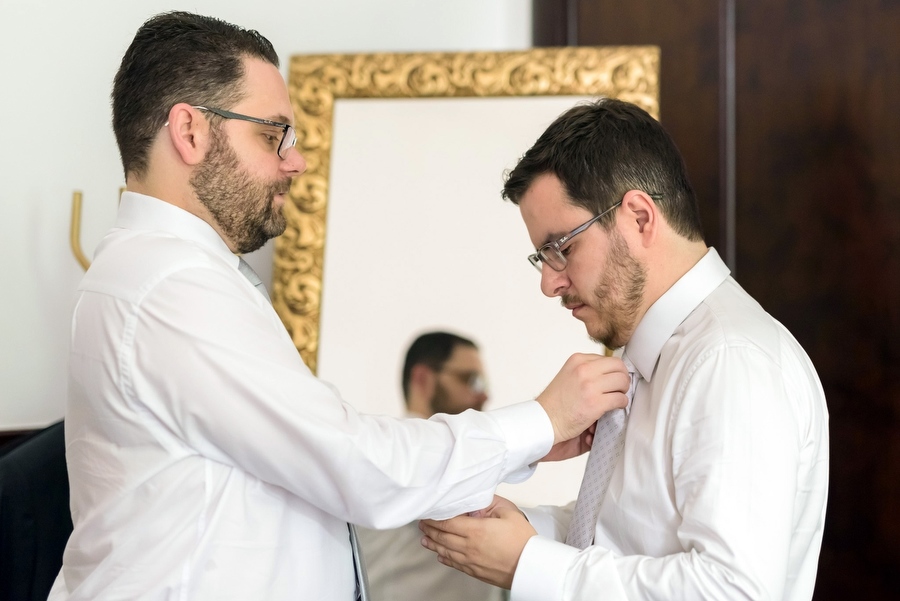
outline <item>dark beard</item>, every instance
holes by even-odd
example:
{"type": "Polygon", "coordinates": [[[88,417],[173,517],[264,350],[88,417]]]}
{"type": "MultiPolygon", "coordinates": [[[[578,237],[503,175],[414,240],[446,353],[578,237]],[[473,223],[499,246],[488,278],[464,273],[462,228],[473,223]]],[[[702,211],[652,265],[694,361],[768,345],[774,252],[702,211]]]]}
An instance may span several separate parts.
{"type": "MultiPolygon", "coordinates": [[[[630,338],[636,326],[635,320],[642,301],[647,276],[646,269],[630,252],[624,240],[616,230],[612,229],[610,233],[610,245],[603,274],[593,290],[593,301],[590,306],[605,317],[606,323],[602,330],[587,331],[593,341],[603,344],[607,349],[616,349],[622,347],[630,338]]],[[[582,300],[573,295],[566,295],[561,298],[562,304],[583,304],[582,300]]]]}
{"type": "Polygon", "coordinates": [[[274,206],[274,195],[289,191],[290,178],[268,183],[256,180],[241,167],[239,159],[220,128],[212,128],[212,144],[209,151],[190,179],[190,183],[201,203],[205,206],[234,247],[236,253],[249,253],[263,246],[266,241],[283,233],[286,226],[286,220],[280,209],[274,206]]]}
{"type": "Polygon", "coordinates": [[[432,414],[442,413],[451,414],[455,414],[459,413],[459,409],[453,406],[450,400],[449,394],[445,387],[440,382],[436,382],[435,390],[430,403],[431,406],[432,414]]]}

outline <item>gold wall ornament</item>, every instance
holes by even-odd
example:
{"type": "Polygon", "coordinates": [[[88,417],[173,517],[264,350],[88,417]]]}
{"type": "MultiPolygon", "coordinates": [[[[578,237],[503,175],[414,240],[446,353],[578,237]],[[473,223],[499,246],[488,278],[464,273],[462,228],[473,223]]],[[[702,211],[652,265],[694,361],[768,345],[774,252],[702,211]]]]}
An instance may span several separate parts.
{"type": "MultiPolygon", "coordinates": [[[[72,202],[72,210],[70,224],[70,247],[76,260],[85,271],[89,268],[91,263],[86,256],[82,249],[80,240],[81,234],[81,224],[83,193],[77,190],[73,191],[72,202]]],[[[119,199],[125,190],[125,187],[119,187],[119,199]]]]}
{"type": "Polygon", "coordinates": [[[304,361],[314,373],[317,367],[330,161],[332,148],[334,104],[337,99],[504,97],[543,96],[607,96],[633,102],[659,118],[659,48],[648,46],[634,47],[582,47],[546,48],[509,52],[299,55],[291,58],[288,85],[298,133],[298,148],[308,163],[306,172],[294,180],[284,211],[287,222],[286,232],[276,240],[273,276],[273,303],[304,361]]]}
{"type": "Polygon", "coordinates": [[[83,196],[81,191],[74,191],[72,198],[72,209],[70,225],[70,246],[76,260],[85,271],[89,268],[90,262],[85,255],[81,247],[80,239],[81,225],[82,203],[83,196]]]}

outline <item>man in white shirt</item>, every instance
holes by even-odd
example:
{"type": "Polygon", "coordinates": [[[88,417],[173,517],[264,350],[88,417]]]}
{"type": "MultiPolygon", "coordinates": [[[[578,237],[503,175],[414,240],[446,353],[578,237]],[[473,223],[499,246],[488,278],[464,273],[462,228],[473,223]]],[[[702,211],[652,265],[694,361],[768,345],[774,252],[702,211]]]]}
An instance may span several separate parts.
{"type": "Polygon", "coordinates": [[[351,601],[359,590],[350,523],[386,529],[422,516],[447,517],[487,506],[499,481],[526,478],[534,461],[571,454],[572,445],[606,409],[624,406],[627,376],[620,361],[591,355],[573,356],[538,399],[494,411],[407,421],[360,414],[308,371],[252,272],[236,254],[252,251],[285,229],[282,208],[293,178],[306,168],[295,144],[291,104],[272,44],[255,32],[191,13],[175,12],[152,17],[140,28],[123,59],[113,87],[113,125],[127,178],[116,224],[104,238],[78,290],[71,331],[66,436],[73,528],[50,599],[330,600],[351,601]]]}
{"type": "Polygon", "coordinates": [[[793,337],[736,283],[714,249],[707,248],[702,238],[697,204],[678,151],[663,127],[643,110],[623,101],[603,99],[568,110],[547,129],[507,178],[503,196],[517,204],[537,252],[529,258],[540,271],[542,293],[559,298],[594,338],[610,348],[621,348],[633,364],[636,387],[626,411],[624,442],[604,495],[593,506],[597,517],[587,524],[586,549],[564,544],[577,529],[572,508],[542,507],[522,513],[499,496],[481,516],[422,522],[426,546],[438,553],[441,561],[489,582],[510,588],[512,601],[594,599],[782,599],[797,601],[812,598],[824,523],[828,478],[828,417],[823,391],[811,362],[793,337]]]}
{"type": "MultiPolygon", "coordinates": [[[[359,538],[367,566],[371,601],[386,601],[426,599],[430,601],[499,601],[504,598],[504,591],[434,561],[434,556],[420,545],[421,534],[415,521],[398,528],[386,530],[359,529],[359,538]]],[[[481,410],[488,399],[483,366],[478,347],[469,339],[450,332],[434,331],[419,335],[408,348],[403,364],[401,380],[408,417],[427,418],[439,413],[458,414],[470,409],[481,410]]]]}

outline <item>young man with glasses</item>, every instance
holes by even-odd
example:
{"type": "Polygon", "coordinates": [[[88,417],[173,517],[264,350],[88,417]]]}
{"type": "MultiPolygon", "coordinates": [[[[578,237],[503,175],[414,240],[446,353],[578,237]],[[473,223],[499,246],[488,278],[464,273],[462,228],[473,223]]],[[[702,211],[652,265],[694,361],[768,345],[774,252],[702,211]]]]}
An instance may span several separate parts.
{"type": "Polygon", "coordinates": [[[678,150],[661,125],[639,107],[618,100],[604,99],[567,110],[543,134],[507,178],[503,195],[518,206],[536,251],[528,260],[541,272],[540,287],[583,323],[589,335],[609,348],[623,348],[635,382],[623,417],[622,446],[607,445],[599,423],[578,501],[565,508],[540,508],[523,512],[499,496],[486,511],[445,521],[424,520],[425,546],[438,553],[440,561],[493,584],[511,589],[511,601],[678,599],[764,599],[807,600],[812,597],[823,531],[828,479],[828,416],[823,392],[813,365],[795,339],[736,283],[715,250],[703,243],[697,204],[678,150]]]}
{"type": "MultiPolygon", "coordinates": [[[[410,599],[426,599],[430,601],[502,601],[505,591],[474,579],[434,561],[434,556],[420,545],[421,534],[417,522],[413,521],[399,528],[384,530],[359,529],[359,538],[366,560],[372,601],[388,601],[410,599]]],[[[434,331],[419,335],[406,351],[401,380],[408,417],[427,418],[439,413],[458,414],[470,409],[481,410],[488,398],[483,367],[478,347],[469,339],[450,332],[434,331]]]]}
{"type": "Polygon", "coordinates": [[[238,255],[254,250],[286,228],[282,209],[292,181],[306,166],[295,145],[291,104],[274,49],[262,35],[211,18],[175,11],[151,18],[140,28],[122,60],[113,88],[113,125],[127,180],[116,223],[102,241],[77,293],[71,331],[66,426],[67,457],[74,528],[50,597],[53,601],[122,599],[261,600],[313,599],[350,601],[364,591],[364,570],[355,551],[355,522],[370,527],[394,527],[423,515],[450,516],[487,505],[498,482],[528,477],[531,464],[546,456],[567,456],[600,414],[623,405],[627,377],[619,360],[590,355],[573,356],[538,399],[494,411],[421,420],[400,420],[358,414],[331,386],[315,378],[303,363],[253,271],[238,255]]]}

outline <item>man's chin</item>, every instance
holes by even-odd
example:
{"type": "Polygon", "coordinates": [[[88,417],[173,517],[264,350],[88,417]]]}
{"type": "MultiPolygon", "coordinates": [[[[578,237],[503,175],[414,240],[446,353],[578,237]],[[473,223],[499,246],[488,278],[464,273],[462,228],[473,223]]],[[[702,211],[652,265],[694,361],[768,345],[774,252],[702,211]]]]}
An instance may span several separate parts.
{"type": "Polygon", "coordinates": [[[572,315],[578,320],[582,322],[588,335],[592,338],[606,334],[607,334],[598,323],[596,323],[596,314],[587,315],[585,311],[581,313],[572,315]]]}
{"type": "Polygon", "coordinates": [[[279,236],[285,232],[286,228],[286,222],[283,218],[270,230],[270,238],[274,238],[279,236]]]}
{"type": "Polygon", "coordinates": [[[246,254],[257,250],[266,244],[269,240],[282,234],[286,228],[286,223],[283,219],[277,222],[270,222],[258,230],[255,236],[249,237],[238,247],[238,252],[242,254],[246,254]]]}
{"type": "Polygon", "coordinates": [[[263,228],[263,233],[266,237],[266,240],[280,236],[286,229],[286,219],[282,213],[281,208],[279,207],[271,213],[268,221],[263,228]]]}
{"type": "Polygon", "coordinates": [[[595,343],[600,344],[609,349],[614,349],[622,345],[617,345],[615,339],[615,334],[598,327],[593,327],[589,324],[585,323],[585,329],[590,339],[595,343]]]}

